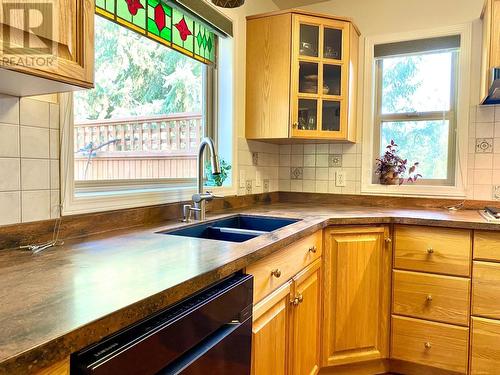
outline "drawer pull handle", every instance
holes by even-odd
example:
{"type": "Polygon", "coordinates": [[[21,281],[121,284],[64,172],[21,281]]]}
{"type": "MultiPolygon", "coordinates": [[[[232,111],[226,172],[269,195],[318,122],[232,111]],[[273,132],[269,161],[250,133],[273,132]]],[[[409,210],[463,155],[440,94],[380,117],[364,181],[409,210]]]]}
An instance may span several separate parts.
{"type": "Polygon", "coordinates": [[[433,299],[432,295],[429,294],[428,296],[427,294],[426,301],[429,303],[433,301],[433,299]]]}
{"type": "Polygon", "coordinates": [[[432,347],[430,342],[426,342],[424,345],[425,349],[431,349],[431,347],[432,347]]]}
{"type": "Polygon", "coordinates": [[[430,246],[427,250],[428,255],[429,254],[433,254],[434,253],[434,249],[431,247],[430,246]]]}
{"type": "Polygon", "coordinates": [[[275,269],[271,271],[271,275],[277,278],[280,278],[281,276],[281,270],[279,269],[275,269]]]}
{"type": "Polygon", "coordinates": [[[308,251],[312,253],[316,253],[317,252],[317,248],[314,244],[313,246],[309,247],[308,251]]]}

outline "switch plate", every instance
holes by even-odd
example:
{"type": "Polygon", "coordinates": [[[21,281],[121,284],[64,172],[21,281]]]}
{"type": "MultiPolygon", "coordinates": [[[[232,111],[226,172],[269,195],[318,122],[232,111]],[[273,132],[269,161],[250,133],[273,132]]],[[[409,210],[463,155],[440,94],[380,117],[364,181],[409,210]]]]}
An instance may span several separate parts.
{"type": "Polygon", "coordinates": [[[240,169],[239,176],[239,187],[242,188],[246,188],[246,171],[244,169],[240,169]]]}
{"type": "Polygon", "coordinates": [[[339,187],[345,187],[346,185],[346,179],[345,172],[341,170],[336,172],[336,186],[339,187]]]}
{"type": "Polygon", "coordinates": [[[262,173],[260,171],[256,171],[256,176],[255,185],[256,187],[260,187],[262,184],[262,173]]]}

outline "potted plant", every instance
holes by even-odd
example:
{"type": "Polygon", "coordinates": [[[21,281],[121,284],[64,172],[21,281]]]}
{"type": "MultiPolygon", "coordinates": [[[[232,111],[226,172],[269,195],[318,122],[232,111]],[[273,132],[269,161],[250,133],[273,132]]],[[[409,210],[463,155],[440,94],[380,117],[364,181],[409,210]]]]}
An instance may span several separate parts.
{"type": "Polygon", "coordinates": [[[205,186],[223,186],[224,181],[228,178],[228,173],[231,169],[231,165],[221,158],[220,163],[220,169],[221,173],[218,175],[212,175],[212,171],[210,162],[208,160],[205,164],[205,172],[207,179],[205,186]]]}
{"type": "Polygon", "coordinates": [[[420,163],[416,162],[408,168],[408,161],[407,159],[402,159],[398,154],[398,146],[392,139],[390,144],[386,146],[386,151],[382,157],[376,159],[377,167],[375,173],[379,176],[381,184],[388,185],[400,185],[405,182],[412,183],[416,181],[419,177],[423,177],[419,174],[415,173],[416,169],[419,164],[420,163]],[[408,176],[405,180],[404,175],[407,170],[408,169],[408,176]]]}

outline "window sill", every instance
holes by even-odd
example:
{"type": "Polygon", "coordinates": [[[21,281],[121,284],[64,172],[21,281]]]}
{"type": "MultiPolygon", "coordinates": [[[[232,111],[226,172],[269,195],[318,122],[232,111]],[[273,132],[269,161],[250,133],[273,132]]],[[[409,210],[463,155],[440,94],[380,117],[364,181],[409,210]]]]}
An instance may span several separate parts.
{"type": "Polygon", "coordinates": [[[371,194],[391,196],[422,197],[445,198],[465,198],[466,194],[463,188],[452,186],[441,186],[419,185],[392,185],[370,184],[364,184],[361,188],[361,194],[371,194]]]}

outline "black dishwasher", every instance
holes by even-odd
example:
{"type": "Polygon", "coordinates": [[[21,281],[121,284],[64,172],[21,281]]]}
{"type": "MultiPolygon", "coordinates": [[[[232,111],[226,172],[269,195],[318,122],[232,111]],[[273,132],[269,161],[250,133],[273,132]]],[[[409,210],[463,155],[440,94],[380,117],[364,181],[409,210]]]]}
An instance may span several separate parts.
{"type": "Polygon", "coordinates": [[[253,277],[249,275],[236,274],[178,303],[79,352],[73,354],[71,358],[71,374],[114,375],[132,375],[209,374],[228,375],[249,374],[251,361],[253,277]]]}

